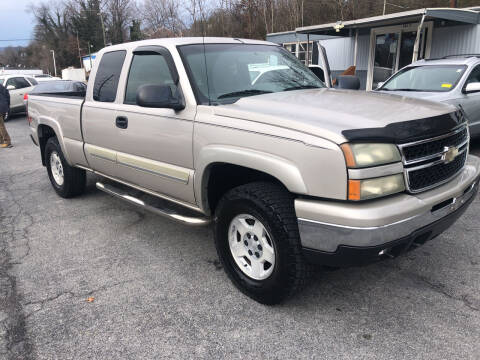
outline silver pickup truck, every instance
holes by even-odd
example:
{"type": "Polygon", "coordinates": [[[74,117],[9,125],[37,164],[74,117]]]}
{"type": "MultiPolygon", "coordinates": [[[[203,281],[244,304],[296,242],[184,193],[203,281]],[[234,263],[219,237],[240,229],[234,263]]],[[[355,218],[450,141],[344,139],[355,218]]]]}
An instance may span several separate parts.
{"type": "Polygon", "coordinates": [[[469,134],[464,114],[453,106],[389,95],[327,88],[316,76],[287,51],[272,43],[251,40],[216,38],[181,38],[150,40],[112,46],[100,51],[90,77],[85,97],[39,93],[29,96],[28,115],[33,141],[40,147],[41,157],[55,191],[64,198],[80,195],[85,189],[86,171],[99,174],[103,180],[96,185],[99,189],[134,204],[188,225],[206,225],[213,222],[216,248],[223,267],[235,286],[253,299],[266,304],[278,303],[302,287],[313,263],[336,267],[359,265],[399,255],[432,239],[449,227],[467,208],[478,190],[479,159],[469,155],[469,134]]]}

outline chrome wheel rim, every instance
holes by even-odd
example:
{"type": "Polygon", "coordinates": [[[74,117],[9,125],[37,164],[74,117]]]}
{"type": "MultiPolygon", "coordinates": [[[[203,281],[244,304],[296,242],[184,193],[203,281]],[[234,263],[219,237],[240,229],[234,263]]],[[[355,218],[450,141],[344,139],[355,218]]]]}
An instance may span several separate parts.
{"type": "Polygon", "coordinates": [[[64,175],[62,163],[60,158],[57,152],[53,151],[50,155],[50,166],[53,178],[57,184],[57,185],[62,186],[64,182],[64,175]]]}
{"type": "Polygon", "coordinates": [[[275,251],[271,237],[263,224],[258,219],[251,215],[247,214],[241,214],[233,218],[229,227],[229,247],[234,260],[237,265],[244,274],[255,280],[263,280],[267,278],[272,274],[275,263],[275,251]]]}

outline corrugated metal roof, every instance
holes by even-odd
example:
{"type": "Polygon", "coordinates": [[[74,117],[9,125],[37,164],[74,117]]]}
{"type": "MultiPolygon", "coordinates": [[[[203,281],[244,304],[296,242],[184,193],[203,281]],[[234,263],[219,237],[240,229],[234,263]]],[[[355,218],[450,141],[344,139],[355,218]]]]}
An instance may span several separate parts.
{"type": "Polygon", "coordinates": [[[479,8],[474,8],[427,8],[389,14],[341,22],[309,26],[296,28],[296,33],[302,33],[327,34],[341,36],[349,36],[348,29],[367,28],[382,26],[394,25],[409,22],[419,21],[424,14],[426,15],[426,20],[440,19],[470,24],[480,24],[480,15],[479,8]],[[338,33],[334,28],[339,25],[342,27],[338,33]]]}

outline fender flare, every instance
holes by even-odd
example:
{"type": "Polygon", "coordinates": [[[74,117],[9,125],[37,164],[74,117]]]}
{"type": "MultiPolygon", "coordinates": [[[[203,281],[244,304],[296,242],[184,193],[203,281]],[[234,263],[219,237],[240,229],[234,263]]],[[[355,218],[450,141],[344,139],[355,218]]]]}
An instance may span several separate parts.
{"type": "Polygon", "coordinates": [[[209,145],[201,149],[195,160],[194,190],[197,203],[203,211],[208,212],[208,195],[207,190],[209,175],[211,166],[218,163],[236,165],[266,173],[274,177],[278,180],[292,193],[305,194],[309,192],[299,170],[294,163],[287,159],[263,152],[239,147],[224,145],[209,145]]]}
{"type": "MultiPolygon", "coordinates": [[[[38,120],[37,128],[37,132],[39,140],[40,140],[40,131],[39,131],[42,125],[50,127],[54,132],[60,145],[62,151],[65,159],[69,165],[71,165],[64,141],[63,134],[59,122],[54,119],[49,117],[41,116],[38,120]]],[[[43,154],[41,154],[41,155],[43,159],[43,154]]]]}

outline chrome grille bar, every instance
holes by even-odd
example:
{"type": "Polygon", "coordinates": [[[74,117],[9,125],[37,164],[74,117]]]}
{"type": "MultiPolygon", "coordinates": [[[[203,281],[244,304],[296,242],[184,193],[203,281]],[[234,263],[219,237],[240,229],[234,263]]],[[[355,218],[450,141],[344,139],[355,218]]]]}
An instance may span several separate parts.
{"type": "Polygon", "coordinates": [[[467,124],[463,123],[452,131],[446,134],[427,139],[417,141],[398,145],[400,150],[404,167],[404,177],[407,190],[412,193],[419,193],[438,186],[449,181],[461,172],[465,164],[468,153],[470,136],[467,124]],[[417,150],[412,150],[412,147],[417,147],[419,154],[425,153],[442,146],[442,150],[425,156],[412,157],[417,150]],[[458,151],[454,159],[448,162],[446,158],[447,153],[451,147],[456,147],[458,151]],[[431,168],[432,173],[427,173],[421,170],[431,168]],[[458,134],[464,131],[465,135],[458,136],[458,134]],[[407,153],[410,148],[409,158],[407,159],[407,153]],[[457,160],[456,164],[448,165],[457,160]],[[452,138],[451,142],[445,139],[452,138]],[[445,178],[446,173],[450,176],[445,178]],[[425,148],[420,147],[424,144],[425,148]],[[462,157],[460,161],[458,157],[462,157]]]}

